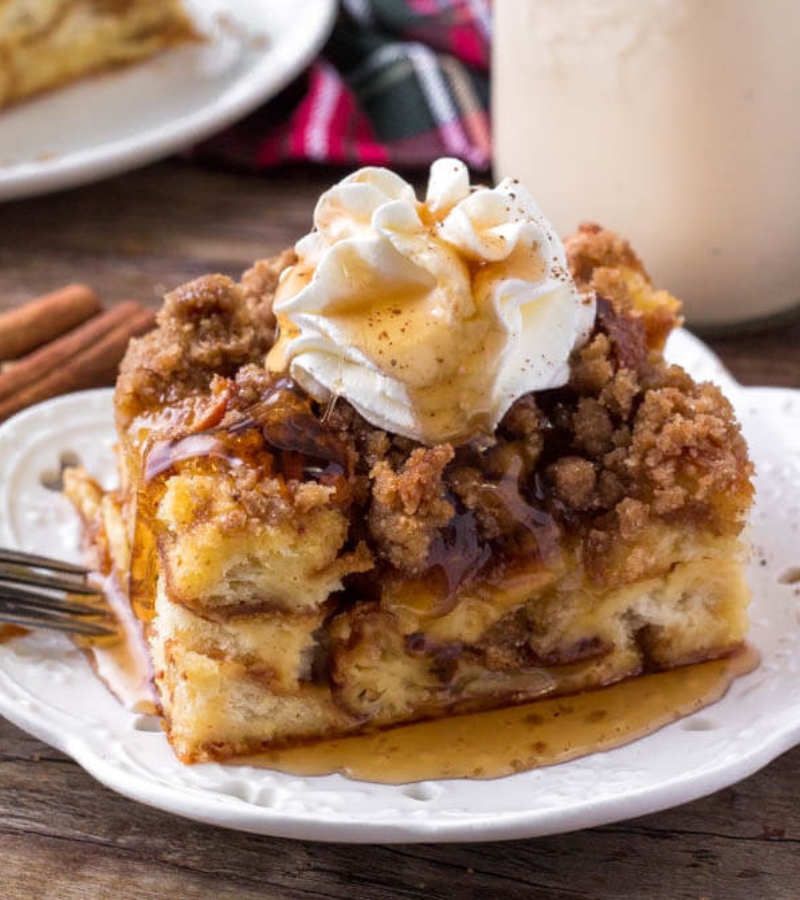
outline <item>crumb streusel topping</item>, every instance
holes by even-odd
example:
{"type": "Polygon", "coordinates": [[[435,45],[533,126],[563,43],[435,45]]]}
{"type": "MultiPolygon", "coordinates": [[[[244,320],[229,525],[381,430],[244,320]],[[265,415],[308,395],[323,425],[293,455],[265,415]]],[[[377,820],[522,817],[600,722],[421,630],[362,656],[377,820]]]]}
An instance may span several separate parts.
{"type": "MultiPolygon", "coordinates": [[[[654,289],[628,244],[596,226],[585,226],[566,243],[571,270],[579,287],[597,295],[597,317],[588,342],[572,354],[570,381],[562,387],[524,395],[510,407],[493,436],[456,445],[445,441],[430,447],[372,426],[343,399],[321,405],[288,378],[271,373],[263,362],[275,336],[271,304],[279,274],[291,261],[291,254],[257,264],[238,285],[222,276],[205,277],[169,294],[156,331],[134,343],[122,368],[117,390],[118,419],[124,429],[141,417],[157,422],[165,405],[173,408],[171,419],[160,424],[160,437],[175,444],[190,434],[213,432],[223,441],[229,456],[246,455],[251,465],[229,467],[244,514],[259,520],[282,515],[293,505],[335,502],[351,519],[347,550],[358,550],[378,574],[387,568],[412,577],[438,566],[445,572],[451,593],[476,574],[520,557],[552,561],[566,546],[595,583],[613,586],[647,574],[651,565],[646,546],[663,524],[737,534],[752,493],[746,447],[730,405],[713,384],[695,384],[684,371],[665,362],[660,352],[667,333],[678,321],[676,300],[654,289]]],[[[369,579],[358,575],[353,588],[370,595],[369,579]]]]}

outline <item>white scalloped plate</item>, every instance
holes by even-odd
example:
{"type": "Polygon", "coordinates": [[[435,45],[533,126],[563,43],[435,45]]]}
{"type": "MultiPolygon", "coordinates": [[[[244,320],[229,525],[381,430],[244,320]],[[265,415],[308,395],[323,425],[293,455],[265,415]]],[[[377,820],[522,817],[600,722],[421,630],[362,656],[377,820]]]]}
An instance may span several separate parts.
{"type": "MultiPolygon", "coordinates": [[[[705,346],[683,331],[671,339],[670,355],[697,376],[720,382],[736,406],[757,464],[757,500],[752,522],[755,553],[749,576],[754,593],[751,641],[763,657],[761,667],[736,682],[719,703],[629,745],[564,764],[490,781],[447,780],[395,786],[364,783],[338,776],[300,778],[258,768],[209,764],[187,767],[177,762],[154,720],[125,710],[92,674],[83,656],[65,638],[40,633],[0,644],[0,712],[22,728],[68,753],[97,779],[122,794],[167,811],[230,828],[278,836],[347,842],[471,841],[529,837],[583,828],[653,812],[700,797],[748,776],[800,740],[799,585],[780,582],[782,576],[800,564],[800,391],[739,387],[705,346]]],[[[78,528],[66,501],[39,485],[41,471],[56,468],[61,450],[75,450],[90,469],[113,481],[111,396],[108,390],[68,396],[25,411],[0,428],[0,543],[72,558],[78,557],[78,528]]]]}
{"type": "Polygon", "coordinates": [[[93,181],[151,162],[199,141],[245,115],[283,88],[313,58],[332,28],[337,6],[334,0],[293,0],[284,3],[259,0],[185,0],[186,7],[204,41],[171,49],[147,61],[86,79],[3,110],[0,128],[0,200],[29,196],[93,181]]]}

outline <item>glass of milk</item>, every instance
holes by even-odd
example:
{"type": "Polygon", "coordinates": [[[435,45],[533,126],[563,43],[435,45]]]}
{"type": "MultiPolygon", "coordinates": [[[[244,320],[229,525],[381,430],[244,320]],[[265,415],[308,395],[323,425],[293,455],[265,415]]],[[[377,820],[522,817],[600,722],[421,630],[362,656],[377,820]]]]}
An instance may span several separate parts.
{"type": "Polygon", "coordinates": [[[683,299],[688,324],[706,330],[767,320],[800,310],[800,2],[794,0],[521,0],[494,0],[493,113],[496,176],[514,175],[524,181],[560,232],[567,235],[582,221],[595,221],[628,237],[656,283],[683,299]]]}

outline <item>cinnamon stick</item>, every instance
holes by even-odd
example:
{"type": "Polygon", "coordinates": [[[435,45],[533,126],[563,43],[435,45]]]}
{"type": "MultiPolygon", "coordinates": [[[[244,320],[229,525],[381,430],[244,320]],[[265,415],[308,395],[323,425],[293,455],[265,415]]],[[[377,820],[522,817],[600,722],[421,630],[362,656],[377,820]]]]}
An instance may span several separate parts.
{"type": "MultiPolygon", "coordinates": [[[[155,312],[138,307],[122,321],[89,342],[82,341],[80,348],[68,361],[51,369],[49,357],[39,364],[43,368],[28,373],[29,380],[24,385],[9,396],[4,395],[0,401],[0,422],[28,406],[68,392],[112,384],[116,377],[118,367],[131,338],[143,334],[152,328],[155,320],[155,312]]],[[[22,363],[1,375],[0,379],[11,376],[22,363]]],[[[42,356],[48,356],[58,342],[42,350],[42,356]]]]}
{"type": "Polygon", "coordinates": [[[137,313],[142,308],[134,301],[127,301],[90,319],[85,323],[62,337],[28,355],[19,361],[12,364],[0,374],[0,401],[3,401],[34,384],[55,370],[66,364],[80,353],[94,344],[104,335],[137,313]]]}
{"type": "Polygon", "coordinates": [[[88,286],[81,284],[72,284],[16,308],[0,314],[0,361],[16,359],[64,334],[96,314],[101,308],[100,300],[88,286]]]}

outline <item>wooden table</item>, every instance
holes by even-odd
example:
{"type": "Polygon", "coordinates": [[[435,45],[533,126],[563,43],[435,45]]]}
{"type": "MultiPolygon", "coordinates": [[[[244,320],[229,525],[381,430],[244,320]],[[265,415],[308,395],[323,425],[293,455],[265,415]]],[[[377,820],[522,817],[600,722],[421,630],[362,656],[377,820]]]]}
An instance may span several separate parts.
{"type": "MultiPolygon", "coordinates": [[[[103,788],[67,758],[0,719],[0,896],[5,900],[96,898],[112,897],[155,900],[366,897],[372,900],[406,897],[552,898],[556,900],[643,898],[678,900],[761,900],[800,897],[800,747],[742,783],[694,803],[632,821],[556,837],[493,844],[378,846],[327,845],[259,837],[196,824],[128,801],[103,788]]],[[[236,275],[255,258],[277,252],[307,230],[315,196],[335,175],[304,171],[257,178],[203,171],[173,161],[94,186],[44,198],[0,205],[0,310],[73,280],[87,280],[110,305],[129,297],[156,307],[163,290],[212,269],[236,275]]],[[[742,383],[800,387],[800,323],[754,336],[712,341],[712,346],[742,383]]]]}

